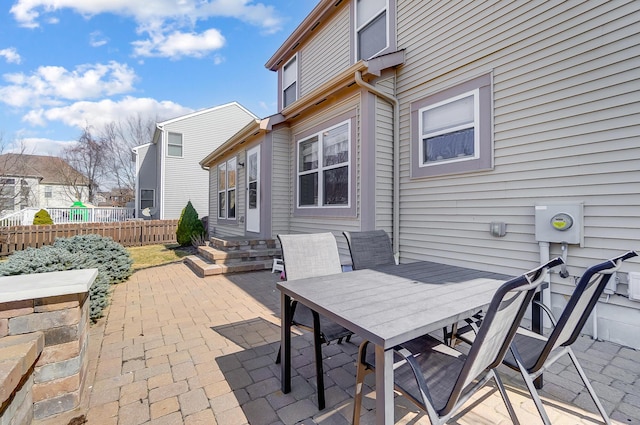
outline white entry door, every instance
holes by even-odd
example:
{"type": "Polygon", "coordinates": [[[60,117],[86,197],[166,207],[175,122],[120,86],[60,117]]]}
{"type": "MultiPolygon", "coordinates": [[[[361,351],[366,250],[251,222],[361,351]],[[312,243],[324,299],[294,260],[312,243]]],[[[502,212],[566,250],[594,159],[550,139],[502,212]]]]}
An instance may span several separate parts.
{"type": "Polygon", "coordinates": [[[246,231],[260,233],[260,149],[259,145],[248,150],[246,164],[247,162],[247,196],[246,203],[247,207],[246,218],[246,231]]]}

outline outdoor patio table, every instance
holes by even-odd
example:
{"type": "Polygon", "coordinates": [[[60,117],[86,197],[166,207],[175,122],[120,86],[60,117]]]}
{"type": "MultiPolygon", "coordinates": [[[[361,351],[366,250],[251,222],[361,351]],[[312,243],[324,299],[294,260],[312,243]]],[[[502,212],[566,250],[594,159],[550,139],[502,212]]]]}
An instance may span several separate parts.
{"type": "Polygon", "coordinates": [[[416,262],[408,264],[387,266],[319,277],[280,282],[276,286],[281,292],[281,307],[282,317],[281,338],[283,351],[281,388],[284,393],[291,392],[291,319],[288,307],[292,298],[352,331],[359,336],[375,344],[376,376],[376,424],[394,424],[393,346],[434,331],[471,316],[487,306],[498,287],[511,276],[431,262],[416,262]]]}

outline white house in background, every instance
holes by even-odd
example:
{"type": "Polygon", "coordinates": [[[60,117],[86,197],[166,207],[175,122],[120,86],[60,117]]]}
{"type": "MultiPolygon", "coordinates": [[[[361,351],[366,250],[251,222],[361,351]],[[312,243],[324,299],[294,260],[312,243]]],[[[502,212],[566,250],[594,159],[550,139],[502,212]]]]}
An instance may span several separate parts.
{"type": "Polygon", "coordinates": [[[134,148],[136,176],[135,200],[136,216],[144,218],[167,219],[177,219],[189,200],[201,217],[209,215],[208,197],[209,189],[208,172],[199,165],[199,161],[250,122],[258,117],[236,102],[226,104],[202,110],[158,123],[151,142],[134,148]]]}
{"type": "Polygon", "coordinates": [[[58,157],[9,153],[0,156],[0,215],[1,215],[31,207],[35,208],[56,207],[69,207],[76,201],[87,202],[88,186],[86,178],[62,159],[58,157]]]}

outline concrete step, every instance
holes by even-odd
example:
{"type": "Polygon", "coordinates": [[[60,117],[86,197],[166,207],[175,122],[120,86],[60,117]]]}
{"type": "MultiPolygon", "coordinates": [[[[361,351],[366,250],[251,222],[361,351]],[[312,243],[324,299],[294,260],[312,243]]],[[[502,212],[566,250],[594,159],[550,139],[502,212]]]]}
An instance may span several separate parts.
{"type": "Polygon", "coordinates": [[[244,237],[227,237],[223,239],[222,238],[210,237],[210,244],[216,249],[227,251],[249,250],[260,249],[273,249],[279,246],[278,242],[274,239],[248,239],[244,237]]]}
{"type": "Polygon", "coordinates": [[[216,264],[196,255],[186,256],[184,260],[185,264],[191,268],[198,276],[203,277],[212,275],[234,273],[272,269],[273,259],[265,260],[241,261],[241,262],[226,264],[216,264]]]}
{"type": "Polygon", "coordinates": [[[263,260],[266,261],[271,261],[274,257],[279,258],[281,257],[281,250],[278,248],[272,248],[254,249],[227,251],[214,248],[210,246],[199,246],[197,255],[215,264],[229,264],[242,262],[263,260]]]}

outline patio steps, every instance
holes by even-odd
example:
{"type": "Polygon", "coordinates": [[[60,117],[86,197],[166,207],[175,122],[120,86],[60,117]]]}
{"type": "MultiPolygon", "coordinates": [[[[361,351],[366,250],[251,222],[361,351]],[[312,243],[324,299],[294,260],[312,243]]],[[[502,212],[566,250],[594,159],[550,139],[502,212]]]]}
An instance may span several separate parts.
{"type": "Polygon", "coordinates": [[[274,258],[281,258],[281,251],[274,240],[255,240],[240,238],[223,239],[219,238],[211,238],[210,246],[200,246],[196,255],[185,257],[185,262],[198,276],[203,277],[213,275],[261,270],[272,268],[274,258]]]}

